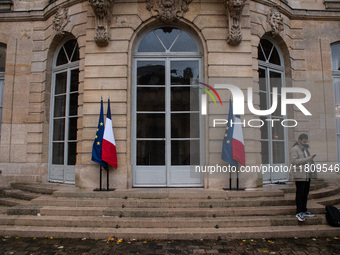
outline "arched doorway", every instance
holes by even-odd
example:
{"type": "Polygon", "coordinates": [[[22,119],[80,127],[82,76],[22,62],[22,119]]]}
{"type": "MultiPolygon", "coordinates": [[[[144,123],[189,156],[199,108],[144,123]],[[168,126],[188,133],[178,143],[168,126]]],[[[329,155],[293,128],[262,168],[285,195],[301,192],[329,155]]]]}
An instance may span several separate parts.
{"type": "Polygon", "coordinates": [[[194,173],[193,169],[195,165],[200,165],[203,148],[203,141],[202,118],[200,114],[200,91],[197,86],[197,80],[202,79],[202,50],[192,34],[179,28],[171,27],[159,27],[144,34],[136,45],[133,60],[132,85],[132,144],[133,187],[203,187],[203,179],[201,175],[194,173]]]}
{"type": "Polygon", "coordinates": [[[54,57],[52,73],[51,105],[50,116],[50,130],[49,153],[49,181],[67,183],[75,183],[75,173],[77,138],[78,101],[79,66],[79,49],[76,39],[69,39],[64,41],[57,50],[54,57]]]}
{"type": "MultiPolygon", "coordinates": [[[[261,117],[261,120],[265,123],[261,128],[261,150],[262,164],[280,168],[280,167],[288,164],[287,132],[286,128],[281,125],[281,123],[286,117],[281,115],[281,88],[285,86],[285,68],[282,54],[278,46],[273,41],[268,38],[262,38],[258,47],[259,79],[260,110],[265,110],[270,108],[272,104],[273,88],[277,88],[278,94],[278,106],[275,112],[270,115],[261,117]],[[276,121],[266,121],[274,119],[276,121]]],[[[289,180],[289,173],[282,171],[268,171],[263,174],[263,183],[273,183],[289,180]]]]}

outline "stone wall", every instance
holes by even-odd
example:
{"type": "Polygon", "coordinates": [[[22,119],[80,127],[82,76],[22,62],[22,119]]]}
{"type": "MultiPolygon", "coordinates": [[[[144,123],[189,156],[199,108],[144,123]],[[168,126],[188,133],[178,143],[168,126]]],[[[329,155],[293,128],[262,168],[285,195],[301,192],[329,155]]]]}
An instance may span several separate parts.
{"type": "MultiPolygon", "coordinates": [[[[49,5],[44,1],[14,1],[14,10],[29,9],[36,9],[36,11],[21,13],[12,12],[6,13],[0,18],[0,42],[7,44],[7,50],[2,128],[0,147],[0,166],[3,174],[14,180],[48,181],[49,119],[53,55],[64,38],[71,36],[77,39],[80,52],[79,73],[78,143],[77,148],[76,185],[82,187],[97,187],[99,180],[98,165],[91,161],[91,153],[94,136],[96,131],[101,97],[104,101],[105,114],[109,97],[111,102],[112,119],[118,152],[118,169],[110,171],[112,188],[132,188],[131,149],[131,84],[133,51],[136,40],[148,29],[160,23],[154,11],[147,10],[147,1],[114,1],[109,46],[99,48],[94,39],[96,22],[94,12],[87,1],[68,1],[58,0],[49,5]],[[60,35],[53,28],[53,20],[59,6],[66,6],[69,21],[64,29],[65,33],[60,35]]],[[[293,9],[279,0],[275,1],[283,18],[283,31],[273,37],[267,17],[274,2],[262,1],[247,1],[242,13],[241,23],[243,40],[238,46],[232,46],[227,43],[228,23],[223,0],[194,0],[188,5],[189,11],[181,15],[175,24],[194,33],[201,42],[204,60],[204,80],[210,84],[232,82],[237,85],[245,92],[248,87],[253,87],[254,93],[258,92],[258,66],[257,53],[260,39],[264,36],[272,38],[279,46],[284,56],[287,86],[308,88],[314,96],[306,106],[312,113],[314,117],[306,117],[298,109],[290,108],[288,114],[288,118],[296,118],[299,122],[299,126],[288,130],[288,148],[292,145],[299,134],[304,131],[310,135],[312,148],[317,153],[319,162],[337,162],[332,76],[330,64],[330,44],[340,40],[340,32],[339,11],[320,12],[316,9],[323,9],[322,0],[307,8],[315,9],[310,15],[306,10],[293,9]],[[305,81],[312,78],[312,84],[305,81]]],[[[205,126],[205,161],[207,165],[226,164],[220,160],[224,127],[213,127],[213,118],[227,117],[230,92],[218,91],[225,107],[217,107],[210,99],[205,126]]],[[[249,165],[261,165],[260,145],[260,129],[246,127],[243,131],[246,145],[246,160],[249,165]]],[[[241,179],[241,186],[253,187],[262,183],[262,174],[253,174],[241,179]]],[[[226,179],[206,177],[205,188],[218,188],[226,186],[226,179]]],[[[295,8],[304,8],[304,2],[296,1],[288,1],[295,8]]],[[[257,118],[247,110],[244,120],[257,118]]],[[[259,98],[254,96],[255,103],[259,104],[259,98]]]]}

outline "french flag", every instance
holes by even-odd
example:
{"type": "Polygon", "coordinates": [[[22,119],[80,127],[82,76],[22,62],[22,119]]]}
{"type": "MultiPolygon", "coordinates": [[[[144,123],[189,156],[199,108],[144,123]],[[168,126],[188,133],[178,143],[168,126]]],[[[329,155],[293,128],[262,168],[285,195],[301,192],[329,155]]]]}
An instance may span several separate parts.
{"type": "Polygon", "coordinates": [[[234,119],[233,111],[232,102],[230,99],[229,104],[229,112],[227,125],[223,141],[222,150],[222,160],[227,162],[236,167],[238,164],[245,166],[245,151],[241,120],[240,115],[236,115],[234,119]]]}
{"type": "Polygon", "coordinates": [[[102,160],[106,162],[112,166],[116,169],[117,169],[117,159],[116,144],[113,132],[112,120],[111,117],[110,104],[110,100],[108,100],[108,106],[106,120],[102,144],[102,160]]]}
{"type": "MultiPolygon", "coordinates": [[[[237,161],[242,165],[245,166],[245,151],[243,135],[242,128],[242,124],[236,124],[234,127],[233,133],[232,144],[232,149],[233,159],[237,161]]],[[[235,123],[241,123],[240,115],[235,115],[235,123]]]]}

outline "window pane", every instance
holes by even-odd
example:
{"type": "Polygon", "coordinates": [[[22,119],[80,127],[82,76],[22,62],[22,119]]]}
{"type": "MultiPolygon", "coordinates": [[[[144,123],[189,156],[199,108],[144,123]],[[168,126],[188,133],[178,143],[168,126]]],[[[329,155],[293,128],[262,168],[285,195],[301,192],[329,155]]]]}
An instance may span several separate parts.
{"type": "Polygon", "coordinates": [[[340,135],[337,135],[337,140],[338,154],[338,159],[340,159],[340,135]]]}
{"type": "Polygon", "coordinates": [[[75,117],[74,118],[70,118],[69,121],[69,129],[68,140],[77,140],[77,119],[79,118],[75,117]]]}
{"type": "Polygon", "coordinates": [[[194,87],[172,87],[171,90],[171,111],[198,111],[199,109],[199,89],[194,87]]]}
{"type": "Polygon", "coordinates": [[[165,111],[165,88],[163,87],[138,87],[137,90],[137,111],[165,111]]]}
{"type": "Polygon", "coordinates": [[[267,102],[267,93],[263,92],[258,93],[260,94],[260,110],[266,110],[268,109],[267,102]]]}
{"type": "Polygon", "coordinates": [[[270,92],[274,91],[273,90],[273,88],[277,88],[278,94],[281,94],[282,80],[282,74],[277,72],[271,71],[269,72],[270,78],[270,92]]]}
{"type": "Polygon", "coordinates": [[[259,74],[259,88],[261,91],[265,91],[265,92],[267,91],[266,84],[266,73],[265,69],[260,69],[258,70],[259,74]]]}
{"type": "Polygon", "coordinates": [[[0,138],[1,136],[1,130],[2,116],[2,107],[0,107],[0,138]]]}
{"type": "Polygon", "coordinates": [[[65,54],[64,48],[63,46],[60,50],[59,54],[58,54],[56,66],[63,65],[63,64],[67,64],[68,62],[68,60],[65,54]]]}
{"type": "Polygon", "coordinates": [[[191,79],[193,78],[198,79],[199,77],[199,72],[198,61],[172,61],[171,64],[171,85],[190,85],[191,83],[191,79]]]}
{"type": "Polygon", "coordinates": [[[2,45],[0,45],[0,72],[5,72],[6,56],[6,46],[2,45]]]}
{"type": "Polygon", "coordinates": [[[277,102],[277,107],[276,109],[272,115],[274,117],[282,117],[281,112],[281,97],[280,94],[277,98],[278,102],[277,100],[278,104],[277,102]]]}
{"type": "MultiPolygon", "coordinates": [[[[275,141],[276,140],[284,140],[284,128],[281,124],[281,119],[278,121],[273,121],[274,125],[273,123],[274,127],[272,129],[272,137],[273,135],[272,139],[275,141]]],[[[272,123],[270,123],[270,126],[272,126],[272,123]]]]}
{"type": "Polygon", "coordinates": [[[68,165],[75,165],[76,163],[76,149],[77,143],[75,142],[69,142],[68,145],[68,165]]]}
{"type": "Polygon", "coordinates": [[[67,72],[62,72],[64,73],[60,73],[56,74],[55,95],[66,93],[67,79],[67,72]]]}
{"type": "Polygon", "coordinates": [[[171,114],[171,137],[174,138],[198,138],[199,136],[199,114],[179,113],[175,113],[171,114]]]}
{"type": "Polygon", "coordinates": [[[71,94],[70,94],[69,115],[70,116],[77,116],[78,104],[78,93],[73,93],[71,94]]]}
{"type": "Polygon", "coordinates": [[[75,69],[71,71],[71,81],[70,92],[74,92],[78,91],[79,77],[79,69],[75,69]]]}
{"type": "Polygon", "coordinates": [[[263,39],[261,39],[260,43],[264,52],[264,55],[266,59],[268,59],[272,50],[274,46],[270,41],[263,39]]]}
{"type": "Polygon", "coordinates": [[[258,60],[266,61],[265,57],[263,53],[263,51],[260,45],[259,44],[258,51],[258,60]]]}
{"type": "Polygon", "coordinates": [[[171,165],[198,165],[199,163],[199,152],[200,150],[199,141],[177,141],[177,140],[171,142],[171,165]]]}
{"type": "Polygon", "coordinates": [[[71,60],[71,62],[74,62],[79,60],[80,59],[79,56],[79,48],[77,43],[76,46],[76,47],[74,51],[73,56],[71,60]]]}
{"type": "Polygon", "coordinates": [[[340,111],[339,107],[336,107],[336,133],[340,134],[340,111]]]}
{"type": "Polygon", "coordinates": [[[140,43],[138,48],[138,52],[165,52],[165,49],[162,45],[159,40],[156,36],[153,31],[151,32],[145,36],[144,37],[140,43]]]}
{"type": "Polygon", "coordinates": [[[162,61],[138,61],[137,64],[137,85],[165,85],[165,63],[162,61]]]}
{"type": "Polygon", "coordinates": [[[54,108],[54,118],[59,117],[64,117],[65,115],[65,109],[66,99],[66,95],[61,95],[63,96],[57,96],[55,97],[54,108]]]}
{"type": "Polygon", "coordinates": [[[270,138],[268,136],[268,127],[269,125],[266,120],[268,118],[264,116],[261,116],[260,118],[264,123],[264,125],[260,128],[261,132],[261,139],[266,139],[270,138]]]}
{"type": "Polygon", "coordinates": [[[198,49],[196,43],[190,35],[183,31],[182,31],[178,39],[177,39],[175,43],[170,50],[172,52],[198,52],[198,49]]]}
{"type": "Polygon", "coordinates": [[[275,64],[277,65],[281,65],[281,62],[279,54],[276,48],[274,46],[273,51],[270,58],[269,63],[275,64]]]}
{"type": "Polygon", "coordinates": [[[163,141],[137,141],[137,165],[165,165],[165,142],[163,141]]]}
{"type": "Polygon", "coordinates": [[[273,149],[273,163],[276,164],[281,163],[285,163],[285,155],[284,142],[274,142],[272,143],[273,149]]]}
{"type": "Polygon", "coordinates": [[[75,49],[77,42],[76,40],[71,40],[67,41],[64,45],[65,50],[67,54],[68,59],[71,60],[73,52],[75,51],[75,49]]]}
{"type": "Polygon", "coordinates": [[[3,100],[3,93],[4,85],[4,81],[0,76],[0,107],[2,107],[3,103],[2,104],[3,100]]]}
{"type": "Polygon", "coordinates": [[[337,71],[340,70],[340,44],[335,44],[337,45],[333,45],[331,46],[332,58],[332,69],[333,71],[337,71]]]}
{"type": "Polygon", "coordinates": [[[261,150],[262,164],[268,164],[269,162],[269,156],[268,151],[269,153],[268,146],[268,142],[266,141],[261,141],[261,150]]]}
{"type": "Polygon", "coordinates": [[[65,120],[64,118],[62,119],[58,119],[54,120],[54,124],[53,129],[54,127],[53,134],[53,141],[62,141],[64,140],[65,132],[65,120]]]}
{"type": "MultiPolygon", "coordinates": [[[[166,48],[168,50],[174,42],[177,37],[178,37],[181,31],[181,30],[169,27],[163,27],[165,28],[157,29],[155,32],[162,42],[166,48]]],[[[172,52],[172,49],[171,50],[172,52]]]]}
{"type": "Polygon", "coordinates": [[[340,105],[340,78],[337,77],[333,77],[334,91],[335,101],[335,105],[340,105]]]}
{"type": "Polygon", "coordinates": [[[140,138],[165,138],[165,114],[144,114],[138,113],[137,116],[137,137],[140,138]]]}
{"type": "Polygon", "coordinates": [[[53,143],[52,163],[52,164],[63,165],[64,163],[64,143],[53,143]]]}

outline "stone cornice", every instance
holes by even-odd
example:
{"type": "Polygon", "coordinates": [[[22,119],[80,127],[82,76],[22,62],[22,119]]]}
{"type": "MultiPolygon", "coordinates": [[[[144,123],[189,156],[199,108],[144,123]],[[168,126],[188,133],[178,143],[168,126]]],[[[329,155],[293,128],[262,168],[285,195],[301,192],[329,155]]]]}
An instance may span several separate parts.
{"type": "Polygon", "coordinates": [[[68,1],[55,1],[47,5],[44,9],[36,10],[31,10],[9,11],[1,11],[0,14],[0,22],[15,22],[36,21],[45,21],[57,13],[58,7],[61,5],[67,8],[71,6],[79,3],[86,2],[86,0],[70,0],[68,1]]]}
{"type": "Polygon", "coordinates": [[[293,8],[291,7],[287,4],[281,1],[280,4],[277,3],[273,1],[263,0],[251,0],[249,1],[255,2],[271,7],[276,7],[279,9],[280,13],[288,17],[289,19],[294,20],[326,20],[324,21],[330,20],[334,21],[335,20],[340,20],[340,10],[333,10],[335,9],[329,10],[320,10],[293,8]]]}
{"type": "MultiPolygon", "coordinates": [[[[55,1],[48,5],[44,9],[38,10],[16,11],[0,11],[0,22],[14,22],[37,21],[45,21],[55,14],[59,5],[63,5],[63,7],[69,7],[73,5],[78,3],[87,2],[87,0],[71,0],[67,1],[55,1]]],[[[326,21],[330,20],[335,21],[340,21],[340,10],[329,9],[321,10],[295,9],[281,1],[279,5],[278,7],[281,14],[286,16],[290,19],[295,20],[322,20],[326,21]]],[[[271,7],[278,5],[275,1],[261,0],[249,0],[250,2],[254,2],[262,4],[271,7]]],[[[220,1],[223,2],[223,0],[220,1]]]]}

